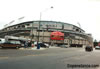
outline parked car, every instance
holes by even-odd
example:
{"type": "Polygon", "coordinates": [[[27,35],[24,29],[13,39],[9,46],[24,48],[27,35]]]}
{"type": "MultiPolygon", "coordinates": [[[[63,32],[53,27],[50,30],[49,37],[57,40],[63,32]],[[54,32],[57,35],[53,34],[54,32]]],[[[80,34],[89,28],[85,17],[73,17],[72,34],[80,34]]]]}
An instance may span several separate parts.
{"type": "Polygon", "coordinates": [[[59,45],[59,47],[64,48],[68,48],[70,46],[66,45],[59,45]]]}
{"type": "Polygon", "coordinates": [[[95,49],[100,49],[100,46],[96,46],[95,49]]]}
{"type": "Polygon", "coordinates": [[[38,43],[40,44],[40,47],[49,48],[49,44],[40,42],[37,42],[39,43],[35,42],[34,41],[34,45],[37,46],[38,43]]]}
{"type": "Polygon", "coordinates": [[[34,45],[37,46],[37,42],[34,42],[34,45]]]}
{"type": "Polygon", "coordinates": [[[13,48],[11,47],[16,48],[20,48],[21,46],[21,45],[20,41],[9,41],[5,42],[1,44],[0,45],[2,48],[9,48],[7,47],[13,48]]]}
{"type": "Polygon", "coordinates": [[[44,43],[46,46],[46,48],[49,48],[49,44],[45,43],[44,43]]]}
{"type": "Polygon", "coordinates": [[[40,47],[49,48],[49,45],[45,43],[39,43],[40,45],[40,47]]]}
{"type": "Polygon", "coordinates": [[[86,46],[85,49],[85,51],[93,51],[93,47],[91,46],[86,46]]]}

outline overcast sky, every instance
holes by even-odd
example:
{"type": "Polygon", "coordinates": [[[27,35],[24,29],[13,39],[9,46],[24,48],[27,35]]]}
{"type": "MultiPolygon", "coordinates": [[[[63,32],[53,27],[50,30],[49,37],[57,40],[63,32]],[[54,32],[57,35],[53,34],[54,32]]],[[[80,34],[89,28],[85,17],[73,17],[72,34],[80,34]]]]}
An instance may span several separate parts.
{"type": "Polygon", "coordinates": [[[22,21],[37,20],[41,19],[40,18],[40,12],[42,12],[42,17],[41,17],[42,19],[40,20],[46,20],[59,21],[68,23],[73,24],[77,26],[79,26],[78,23],[78,21],[81,25],[82,29],[83,29],[87,32],[85,33],[91,33],[94,39],[100,40],[100,31],[99,33],[100,25],[100,1],[98,0],[0,0],[0,29],[2,29],[3,28],[5,24],[7,24],[13,20],[14,20],[16,21],[12,24],[15,24],[21,22],[21,20],[19,22],[18,19],[19,18],[24,16],[25,17],[22,21]],[[55,7],[52,9],[50,9],[51,6],[55,7]]]}

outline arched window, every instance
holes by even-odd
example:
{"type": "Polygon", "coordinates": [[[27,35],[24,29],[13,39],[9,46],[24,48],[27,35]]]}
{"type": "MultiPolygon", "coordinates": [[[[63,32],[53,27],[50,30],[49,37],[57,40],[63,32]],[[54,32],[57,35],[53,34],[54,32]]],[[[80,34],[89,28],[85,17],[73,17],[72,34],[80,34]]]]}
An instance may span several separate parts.
{"type": "Polygon", "coordinates": [[[25,25],[22,25],[22,28],[25,28],[25,25]]]}
{"type": "Polygon", "coordinates": [[[17,27],[20,28],[20,25],[17,27]]]}

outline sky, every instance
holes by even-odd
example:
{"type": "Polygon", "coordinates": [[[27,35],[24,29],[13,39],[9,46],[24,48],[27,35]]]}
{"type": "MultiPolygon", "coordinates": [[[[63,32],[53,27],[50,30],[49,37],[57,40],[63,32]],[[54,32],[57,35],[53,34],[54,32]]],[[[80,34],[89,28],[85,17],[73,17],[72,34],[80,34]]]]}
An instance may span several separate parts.
{"type": "Polygon", "coordinates": [[[0,0],[0,29],[4,28],[4,24],[5,25],[9,23],[13,20],[16,21],[11,24],[12,25],[25,21],[38,20],[40,20],[40,12],[42,13],[41,20],[56,21],[58,21],[72,24],[80,27],[78,23],[80,23],[82,29],[85,30],[86,33],[91,33],[94,39],[100,40],[100,31],[99,33],[100,26],[99,28],[100,24],[100,0],[0,0]],[[24,17],[23,19],[19,20],[18,19],[22,17],[24,17]],[[53,6],[53,8],[49,8],[52,6],[53,6]]]}

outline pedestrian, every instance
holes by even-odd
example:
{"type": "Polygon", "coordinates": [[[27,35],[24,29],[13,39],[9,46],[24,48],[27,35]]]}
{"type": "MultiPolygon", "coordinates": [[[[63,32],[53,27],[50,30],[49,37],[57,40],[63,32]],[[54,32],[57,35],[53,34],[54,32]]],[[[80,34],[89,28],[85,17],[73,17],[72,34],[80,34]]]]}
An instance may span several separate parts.
{"type": "Polygon", "coordinates": [[[34,41],[32,39],[31,43],[31,47],[34,47],[34,41]]]}
{"type": "Polygon", "coordinates": [[[24,47],[27,48],[28,44],[27,40],[26,42],[25,40],[24,47]]]}
{"type": "Polygon", "coordinates": [[[31,41],[28,41],[28,47],[31,47],[31,41]]]}

